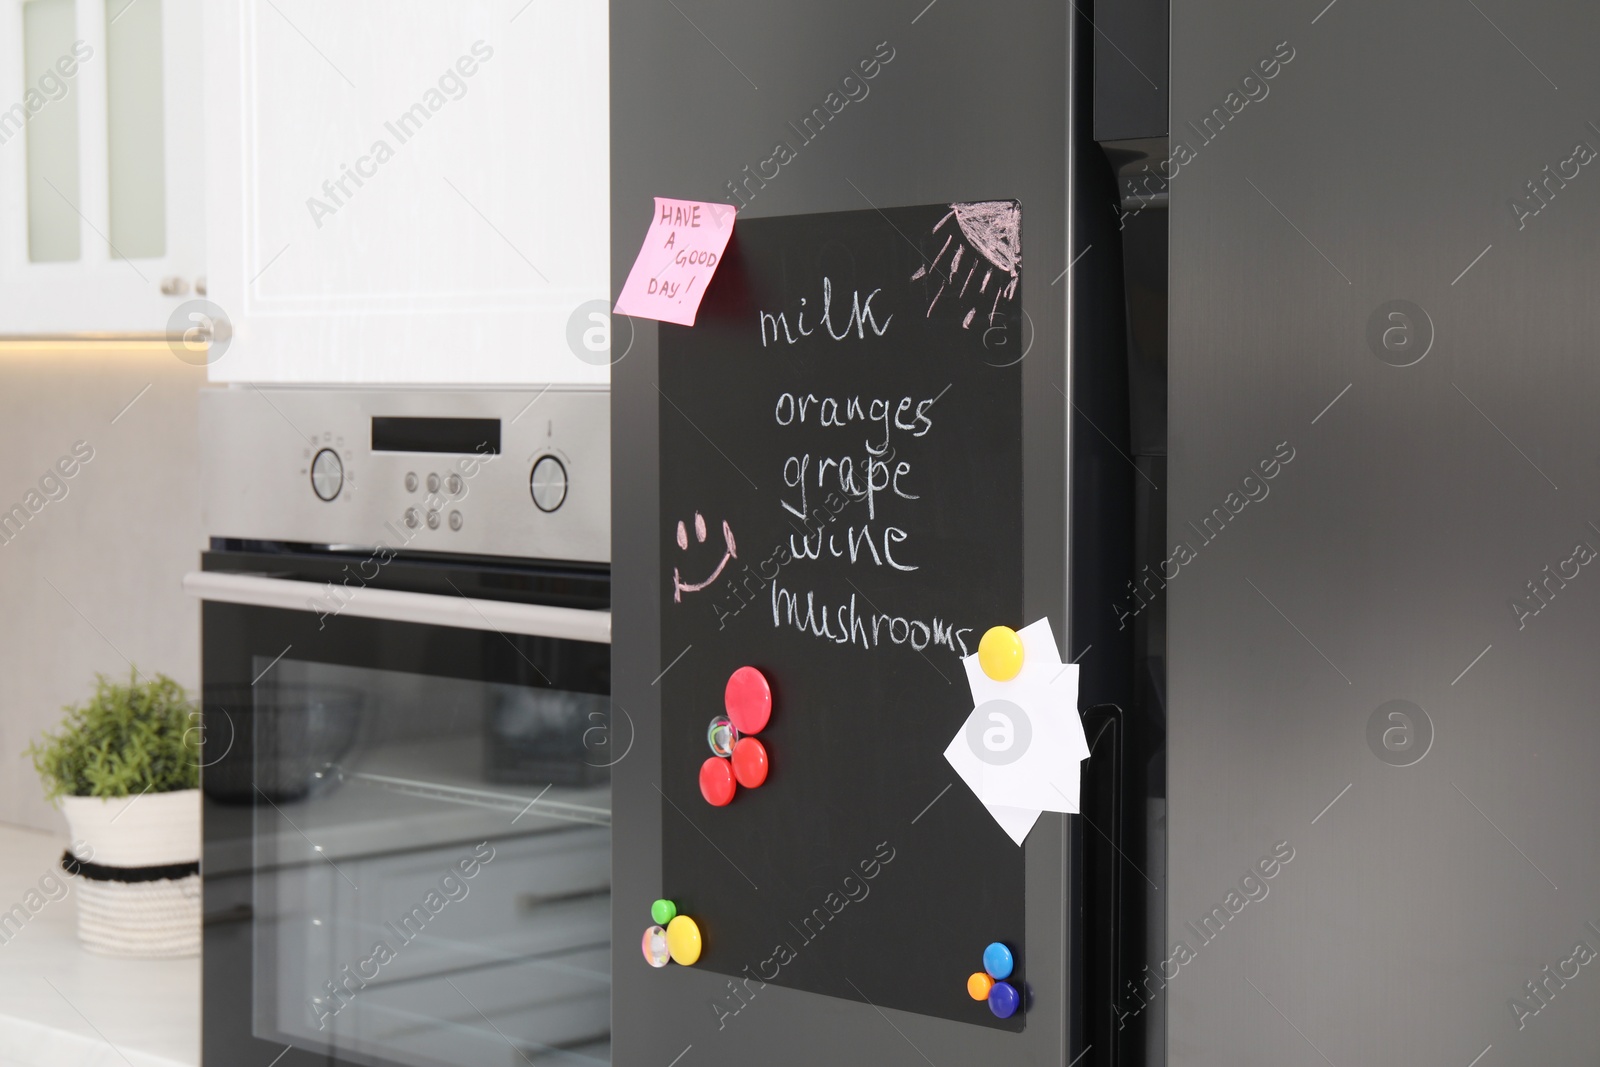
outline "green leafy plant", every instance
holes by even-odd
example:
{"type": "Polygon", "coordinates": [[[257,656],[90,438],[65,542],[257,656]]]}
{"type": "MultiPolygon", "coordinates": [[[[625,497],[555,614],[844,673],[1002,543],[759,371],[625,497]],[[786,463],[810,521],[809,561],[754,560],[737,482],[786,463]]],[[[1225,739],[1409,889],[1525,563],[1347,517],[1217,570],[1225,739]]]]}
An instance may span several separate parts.
{"type": "Polygon", "coordinates": [[[63,708],[67,713],[60,732],[46,735],[26,750],[45,787],[47,800],[63,796],[118,797],[199,787],[199,735],[197,710],[180,684],[163,674],[142,681],[136,669],[126,685],[98,674],[94,696],[85,704],[63,708]]]}

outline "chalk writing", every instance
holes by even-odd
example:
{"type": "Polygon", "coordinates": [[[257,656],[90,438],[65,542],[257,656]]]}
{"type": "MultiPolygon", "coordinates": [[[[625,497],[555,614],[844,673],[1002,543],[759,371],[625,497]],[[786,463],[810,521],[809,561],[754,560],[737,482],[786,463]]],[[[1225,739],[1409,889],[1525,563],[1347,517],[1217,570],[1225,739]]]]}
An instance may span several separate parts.
{"type": "MultiPolygon", "coordinates": [[[[829,337],[836,341],[846,340],[854,329],[857,339],[866,339],[866,328],[870,326],[875,336],[881,337],[887,331],[893,316],[886,317],[880,326],[876,320],[870,304],[881,290],[875,288],[863,301],[858,290],[852,291],[850,313],[841,330],[834,330],[831,278],[824,276],[821,287],[822,294],[820,320],[829,337]]],[[[815,332],[815,328],[806,328],[805,321],[807,298],[801,297],[797,306],[795,328],[791,331],[786,312],[757,311],[763,348],[767,346],[769,329],[772,343],[776,344],[780,339],[791,345],[815,332]]]]}
{"type": "MultiPolygon", "coordinates": [[[[936,425],[930,412],[940,395],[834,395],[785,389],[773,397],[773,423],[789,434],[806,433],[808,443],[820,431],[840,430],[859,439],[861,451],[822,448],[793,451],[782,459],[779,506],[786,515],[806,521],[812,510],[812,493],[866,504],[866,520],[828,529],[812,525],[789,533],[785,558],[797,564],[861,567],[908,573],[918,571],[906,509],[923,498],[914,471],[915,455],[887,457],[897,434],[910,443],[928,437],[936,425]]],[[[955,203],[930,229],[934,236],[949,230],[935,258],[924,263],[909,280],[940,279],[927,308],[928,319],[947,289],[955,285],[955,300],[965,299],[968,290],[990,304],[989,323],[1002,316],[1000,302],[1014,298],[1020,281],[1020,205],[1010,201],[955,203]]],[[[931,647],[966,656],[968,628],[936,616],[922,620],[859,604],[857,594],[831,602],[819,600],[817,592],[771,583],[769,596],[772,626],[871,651],[886,645],[908,645],[919,653],[931,647]]],[[[785,349],[808,338],[871,343],[886,334],[895,316],[876,314],[872,302],[883,290],[851,288],[847,316],[841,288],[838,301],[831,276],[820,278],[820,304],[803,295],[787,306],[756,309],[761,347],[785,349]]],[[[978,312],[975,303],[960,319],[967,329],[978,312]]],[[[871,359],[874,349],[856,347],[862,359],[871,359]]]]}

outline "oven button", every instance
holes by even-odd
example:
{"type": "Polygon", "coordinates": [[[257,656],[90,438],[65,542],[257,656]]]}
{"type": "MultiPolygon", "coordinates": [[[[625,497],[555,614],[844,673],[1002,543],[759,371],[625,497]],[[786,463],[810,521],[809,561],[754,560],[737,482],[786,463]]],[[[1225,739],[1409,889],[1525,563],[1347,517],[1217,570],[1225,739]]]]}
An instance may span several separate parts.
{"type": "Polygon", "coordinates": [[[437,493],[440,486],[440,481],[439,476],[435,473],[428,473],[426,482],[428,493],[437,493]]]}
{"type": "Polygon", "coordinates": [[[440,520],[438,511],[434,510],[429,510],[426,517],[427,526],[431,530],[436,530],[439,526],[440,520]]]}
{"type": "Polygon", "coordinates": [[[534,464],[530,477],[530,490],[534,503],[544,512],[554,512],[563,504],[568,488],[567,472],[559,459],[552,455],[545,455],[534,464]]]}
{"type": "Polygon", "coordinates": [[[463,488],[463,481],[459,475],[452,473],[446,479],[445,484],[447,492],[452,496],[459,496],[463,488]]]}
{"type": "Polygon", "coordinates": [[[406,492],[416,492],[419,483],[417,475],[413,472],[408,472],[404,477],[404,484],[406,492]]]}
{"type": "Polygon", "coordinates": [[[420,517],[416,508],[411,507],[406,509],[404,516],[405,523],[408,528],[415,529],[420,525],[420,517]]]}
{"type": "Polygon", "coordinates": [[[310,470],[310,476],[313,490],[322,501],[331,501],[337,497],[341,490],[344,477],[343,464],[335,451],[325,447],[317,453],[312,462],[310,470]]]}
{"type": "Polygon", "coordinates": [[[453,510],[449,515],[448,520],[449,526],[452,531],[458,531],[462,528],[463,522],[463,518],[462,513],[458,510],[453,510]]]}

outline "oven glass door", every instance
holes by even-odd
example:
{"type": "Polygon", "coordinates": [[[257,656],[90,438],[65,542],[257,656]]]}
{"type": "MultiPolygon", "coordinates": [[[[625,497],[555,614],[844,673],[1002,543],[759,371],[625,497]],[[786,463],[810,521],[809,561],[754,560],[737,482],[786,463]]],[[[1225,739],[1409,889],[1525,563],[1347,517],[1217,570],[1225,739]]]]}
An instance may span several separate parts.
{"type": "Polygon", "coordinates": [[[619,758],[609,697],[608,644],[208,601],[204,606],[205,1062],[499,1067],[522,1062],[581,1065],[610,1063],[610,766],[619,758]]]}

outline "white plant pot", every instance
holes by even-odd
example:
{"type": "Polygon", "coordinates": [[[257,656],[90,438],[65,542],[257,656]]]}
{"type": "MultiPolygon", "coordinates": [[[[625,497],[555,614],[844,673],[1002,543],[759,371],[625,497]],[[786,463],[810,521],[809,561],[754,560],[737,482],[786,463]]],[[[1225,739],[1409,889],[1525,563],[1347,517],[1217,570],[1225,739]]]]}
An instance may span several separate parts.
{"type": "Polygon", "coordinates": [[[197,955],[200,947],[200,880],[197,873],[173,873],[150,870],[198,863],[200,852],[200,791],[196,789],[118,798],[62,797],[62,809],[71,827],[73,855],[89,866],[71,878],[78,893],[78,929],[81,942],[90,950],[107,955],[161,957],[197,955]]]}

